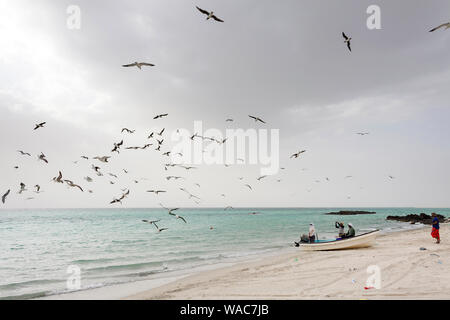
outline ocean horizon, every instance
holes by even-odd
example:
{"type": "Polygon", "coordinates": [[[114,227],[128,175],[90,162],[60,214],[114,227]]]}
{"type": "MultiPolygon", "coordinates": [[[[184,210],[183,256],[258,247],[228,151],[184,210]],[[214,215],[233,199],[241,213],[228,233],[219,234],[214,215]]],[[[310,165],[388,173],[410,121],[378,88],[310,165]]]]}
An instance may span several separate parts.
{"type": "Polygon", "coordinates": [[[1,244],[0,267],[0,299],[28,299],[72,292],[67,288],[68,268],[73,265],[80,269],[81,290],[160,277],[175,271],[188,272],[194,268],[237,261],[290,248],[302,233],[307,233],[309,223],[314,223],[320,239],[333,238],[338,233],[334,226],[334,221],[352,222],[358,234],[379,228],[383,233],[424,227],[420,224],[412,224],[385,220],[387,216],[437,212],[450,217],[450,208],[273,208],[256,208],[235,208],[227,210],[220,208],[181,208],[175,212],[186,219],[187,223],[168,215],[167,210],[161,208],[67,209],[2,209],[0,217],[0,240],[1,244]],[[326,215],[327,211],[356,210],[376,211],[377,214],[344,216],[326,215]],[[159,220],[158,227],[168,229],[159,233],[153,225],[142,222],[143,219],[159,220]]]}

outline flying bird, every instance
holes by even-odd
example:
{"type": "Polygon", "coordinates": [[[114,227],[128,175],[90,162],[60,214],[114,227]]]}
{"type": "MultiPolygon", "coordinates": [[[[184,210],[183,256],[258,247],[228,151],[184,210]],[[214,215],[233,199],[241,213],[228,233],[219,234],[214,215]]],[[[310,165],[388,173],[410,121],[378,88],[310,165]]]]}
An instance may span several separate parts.
{"type": "Polygon", "coordinates": [[[35,193],[39,193],[41,188],[38,184],[36,185],[35,186],[36,190],[35,193]]]}
{"type": "Polygon", "coordinates": [[[165,114],[156,115],[153,119],[158,119],[169,115],[167,113],[165,114]]]}
{"type": "Polygon", "coordinates": [[[82,188],[78,185],[74,183],[70,180],[64,180],[64,182],[66,182],[68,186],[73,187],[79,188],[82,192],[84,192],[82,188]]]}
{"type": "Polygon", "coordinates": [[[345,33],[343,32],[342,31],[342,36],[343,36],[345,40],[344,43],[346,43],[348,48],[350,51],[351,53],[351,42],[349,42],[353,39],[348,37],[347,37],[345,33]]]}
{"type": "Polygon", "coordinates": [[[142,220],[142,222],[149,223],[149,224],[153,224],[160,221],[160,219],[158,220],[142,220]]]}
{"type": "Polygon", "coordinates": [[[303,153],[306,152],[306,150],[302,150],[298,152],[291,155],[290,158],[295,158],[293,157],[298,158],[300,155],[301,154],[303,153]]]}
{"type": "Polygon", "coordinates": [[[43,123],[36,124],[34,130],[36,130],[40,128],[43,128],[46,123],[47,122],[41,122],[43,123]]]}
{"type": "Polygon", "coordinates": [[[62,178],[62,174],[60,170],[58,176],[53,178],[53,181],[57,183],[63,183],[62,178]]]}
{"type": "Polygon", "coordinates": [[[93,157],[93,159],[95,159],[99,160],[99,161],[104,163],[108,163],[108,159],[112,157],[108,156],[105,156],[101,157],[95,156],[97,157],[93,157]]]}
{"type": "Polygon", "coordinates": [[[139,62],[135,62],[131,64],[122,65],[122,67],[138,67],[141,71],[143,66],[155,66],[155,65],[151,63],[139,62]]]}
{"type": "Polygon", "coordinates": [[[11,190],[9,188],[4,195],[2,197],[2,203],[4,204],[6,200],[6,199],[9,194],[11,190]]]}
{"type": "Polygon", "coordinates": [[[148,190],[147,192],[151,193],[155,193],[157,195],[160,193],[164,193],[167,191],[163,190],[148,190]]]}
{"type": "Polygon", "coordinates": [[[47,160],[45,155],[41,152],[41,155],[38,156],[38,159],[43,161],[48,164],[48,160],[47,160]]]}
{"type": "Polygon", "coordinates": [[[263,123],[265,124],[267,123],[260,118],[255,116],[249,115],[248,115],[249,117],[255,120],[255,122],[259,122],[258,121],[263,123]]]}
{"type": "Polygon", "coordinates": [[[21,182],[20,185],[20,189],[18,193],[20,194],[24,191],[26,191],[25,187],[27,186],[25,184],[21,182]]]}
{"type": "Polygon", "coordinates": [[[370,133],[368,132],[359,132],[355,134],[363,136],[365,135],[368,135],[370,133]]]}
{"type": "Polygon", "coordinates": [[[135,130],[131,130],[127,128],[122,128],[121,133],[125,132],[124,131],[131,134],[135,132],[135,130]]]}
{"type": "Polygon", "coordinates": [[[197,9],[202,13],[206,15],[207,15],[207,16],[206,20],[210,20],[208,19],[212,18],[217,21],[220,22],[224,22],[224,21],[220,19],[216,16],[215,16],[213,11],[209,12],[196,6],[197,9]]]}
{"type": "Polygon", "coordinates": [[[23,151],[21,150],[16,150],[22,155],[32,156],[30,155],[32,154],[23,151]]]}
{"type": "Polygon", "coordinates": [[[247,187],[250,189],[251,191],[252,189],[252,187],[248,184],[243,185],[247,187]]]}
{"type": "Polygon", "coordinates": [[[433,32],[441,28],[444,28],[445,26],[445,30],[449,29],[450,27],[450,22],[446,23],[444,23],[439,26],[434,28],[429,31],[429,32],[433,32]]]}
{"type": "Polygon", "coordinates": [[[114,143],[114,147],[111,151],[111,152],[115,152],[119,153],[119,150],[120,148],[123,144],[123,140],[122,140],[118,143],[114,143]]]}

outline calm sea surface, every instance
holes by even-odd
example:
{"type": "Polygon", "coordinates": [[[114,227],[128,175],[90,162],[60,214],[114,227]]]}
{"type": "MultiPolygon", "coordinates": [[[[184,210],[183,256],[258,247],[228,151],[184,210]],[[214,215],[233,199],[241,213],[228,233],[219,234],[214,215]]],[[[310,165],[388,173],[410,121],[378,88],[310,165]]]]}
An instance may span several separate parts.
{"type": "Polygon", "coordinates": [[[333,225],[336,220],[353,223],[359,233],[377,228],[387,232],[421,226],[385,220],[386,216],[425,212],[429,214],[434,211],[449,217],[450,209],[392,208],[353,208],[348,210],[362,210],[378,212],[373,215],[341,216],[325,215],[326,212],[344,210],[345,208],[246,208],[226,210],[222,209],[181,209],[176,212],[187,220],[187,224],[171,216],[163,209],[98,209],[0,210],[0,298],[26,299],[67,292],[68,267],[75,265],[81,270],[81,290],[119,283],[143,280],[173,271],[186,270],[201,266],[211,265],[265,253],[275,252],[291,246],[294,240],[298,240],[301,233],[307,233],[309,223],[314,222],[320,238],[332,238],[337,232],[333,225]],[[159,234],[154,226],[141,222],[142,219],[161,219],[157,226],[167,229],[159,234]]]}

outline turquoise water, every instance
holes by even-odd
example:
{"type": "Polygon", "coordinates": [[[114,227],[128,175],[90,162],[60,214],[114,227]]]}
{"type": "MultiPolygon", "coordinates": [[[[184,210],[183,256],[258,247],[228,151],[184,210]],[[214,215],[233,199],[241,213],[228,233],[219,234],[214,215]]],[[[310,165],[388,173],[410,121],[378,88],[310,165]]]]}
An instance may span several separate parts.
{"type": "Polygon", "coordinates": [[[73,264],[81,269],[81,289],[146,279],[177,270],[188,270],[194,267],[221,263],[233,259],[277,251],[291,246],[294,240],[298,240],[301,233],[307,233],[309,223],[314,222],[320,239],[333,238],[337,232],[333,225],[336,220],[353,223],[358,234],[376,228],[387,232],[419,226],[385,220],[386,215],[402,215],[411,213],[432,212],[450,216],[450,209],[390,208],[353,208],[348,210],[377,211],[376,215],[339,216],[325,215],[326,212],[343,210],[347,208],[247,208],[229,210],[219,209],[181,209],[176,212],[187,220],[187,224],[169,215],[162,209],[98,209],[0,210],[0,298],[30,298],[66,292],[67,268],[73,264]],[[142,219],[161,219],[158,227],[169,229],[158,233],[154,226],[141,222],[142,219]],[[248,214],[256,211],[260,214],[248,214]]]}

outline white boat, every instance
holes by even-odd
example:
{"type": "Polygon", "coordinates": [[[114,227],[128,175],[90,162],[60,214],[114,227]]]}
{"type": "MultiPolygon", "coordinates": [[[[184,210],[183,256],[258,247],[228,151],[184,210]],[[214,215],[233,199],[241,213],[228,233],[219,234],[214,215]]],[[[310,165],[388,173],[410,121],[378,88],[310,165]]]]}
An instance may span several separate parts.
{"type": "Polygon", "coordinates": [[[310,243],[300,243],[301,249],[305,251],[315,251],[336,250],[351,249],[369,247],[373,245],[377,236],[380,231],[375,229],[374,231],[348,238],[332,240],[318,240],[314,242],[310,243]]]}

